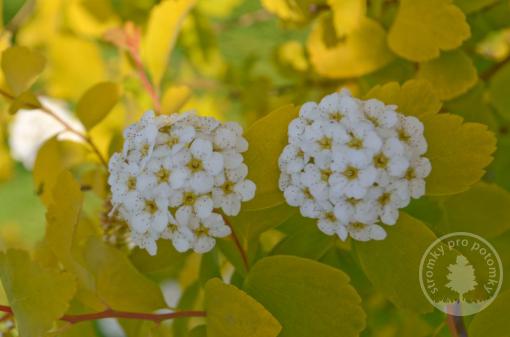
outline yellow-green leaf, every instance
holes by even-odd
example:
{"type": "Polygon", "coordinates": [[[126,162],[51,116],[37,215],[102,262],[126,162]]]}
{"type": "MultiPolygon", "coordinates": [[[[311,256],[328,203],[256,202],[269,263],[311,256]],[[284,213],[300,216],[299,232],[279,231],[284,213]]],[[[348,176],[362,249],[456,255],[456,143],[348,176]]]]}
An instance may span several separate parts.
{"type": "Polygon", "coordinates": [[[331,78],[347,78],[365,75],[374,71],[389,63],[393,58],[392,54],[389,50],[386,43],[386,33],[381,25],[376,21],[365,17],[360,19],[359,26],[348,34],[339,38],[335,38],[327,44],[325,40],[325,36],[335,35],[334,29],[329,16],[323,16],[315,25],[308,39],[307,46],[310,56],[311,62],[316,70],[321,76],[331,78]]]}
{"type": "Polygon", "coordinates": [[[476,12],[494,4],[500,0],[454,0],[454,2],[464,13],[468,14],[476,12]]]}
{"type": "Polygon", "coordinates": [[[9,114],[15,114],[18,110],[23,109],[41,109],[42,105],[38,98],[30,91],[26,91],[15,97],[11,104],[9,108],[9,114]]]}
{"type": "Polygon", "coordinates": [[[470,35],[470,28],[466,21],[465,15],[459,8],[452,4],[452,0],[402,0],[397,15],[388,35],[388,40],[390,48],[399,55],[409,60],[421,62],[430,60],[439,56],[441,50],[450,50],[459,47],[470,35]]]}
{"type": "Polygon", "coordinates": [[[275,256],[262,259],[253,267],[245,281],[244,289],[271,312],[281,324],[283,328],[279,337],[308,337],[312,336],[331,337],[356,337],[365,328],[365,314],[361,306],[361,299],[355,290],[349,283],[349,278],[344,272],[312,260],[290,256],[275,256]]]}
{"type": "Polygon", "coordinates": [[[333,13],[333,23],[338,36],[342,36],[343,34],[347,34],[359,27],[366,13],[366,0],[328,0],[327,2],[331,9],[333,13]]]}
{"type": "Polygon", "coordinates": [[[165,0],[152,8],[148,23],[147,30],[145,35],[144,48],[144,56],[150,74],[154,83],[158,88],[164,74],[179,31],[184,19],[188,13],[195,4],[197,0],[165,0]]]}
{"type": "Polygon", "coordinates": [[[107,116],[107,115],[116,104],[120,96],[120,90],[117,84],[110,82],[103,82],[95,85],[86,91],[77,104],[76,111],[77,115],[85,127],[89,130],[93,128],[97,124],[107,116]]]}
{"type": "Polygon", "coordinates": [[[490,97],[493,105],[502,116],[509,120],[510,120],[510,95],[508,95],[508,89],[510,85],[510,63],[504,66],[494,75],[490,81],[489,86],[490,97]]]}
{"type": "Polygon", "coordinates": [[[425,156],[431,160],[432,170],[426,181],[426,194],[431,195],[446,195],[458,193],[465,191],[479,180],[485,174],[485,169],[493,159],[492,155],[496,149],[496,139],[494,134],[488,130],[487,126],[477,123],[463,123],[463,119],[457,115],[447,114],[426,115],[422,120],[424,127],[424,134],[428,144],[428,150],[425,156]]]}
{"type": "Polygon", "coordinates": [[[476,70],[470,57],[460,50],[442,53],[440,57],[430,61],[421,64],[417,73],[417,78],[426,80],[430,82],[442,100],[449,100],[458,96],[466,92],[476,84],[478,80],[478,75],[476,70]]]}
{"type": "Polygon", "coordinates": [[[104,309],[104,304],[102,304],[95,294],[95,285],[93,276],[80,262],[80,247],[88,237],[99,234],[97,229],[93,228],[90,223],[83,221],[80,218],[84,196],[80,189],[80,185],[68,171],[63,171],[58,177],[55,185],[53,189],[53,198],[46,214],[47,225],[45,237],[45,243],[67,272],[73,273],[77,280],[77,298],[88,306],[98,310],[104,309]]]}
{"type": "Polygon", "coordinates": [[[288,125],[298,114],[298,108],[294,106],[290,105],[278,109],[257,121],[247,130],[245,137],[250,144],[249,149],[244,156],[246,164],[249,168],[248,178],[252,180],[257,186],[256,196],[253,200],[246,204],[245,209],[259,209],[273,207],[278,205],[284,202],[283,194],[279,191],[278,182],[280,174],[278,163],[278,159],[283,149],[288,142],[287,131],[288,125]]]}
{"type": "Polygon", "coordinates": [[[454,195],[446,199],[442,203],[444,216],[442,220],[445,232],[463,231],[477,234],[487,238],[492,238],[510,230],[510,193],[497,185],[480,182],[464,193],[454,195]]]}
{"type": "Polygon", "coordinates": [[[387,238],[381,241],[355,242],[355,248],[363,269],[370,280],[383,294],[400,308],[422,313],[431,311],[432,307],[423,294],[419,280],[419,269],[422,256],[430,244],[436,240],[434,233],[422,222],[402,212],[397,222],[394,226],[385,227],[387,238]],[[388,265],[391,265],[391,271],[388,270],[388,265]]]}
{"type": "Polygon", "coordinates": [[[510,290],[508,290],[498,295],[492,304],[481,312],[477,314],[469,325],[468,334],[471,337],[509,337],[508,322],[508,313],[510,310],[510,290]]]}
{"type": "Polygon", "coordinates": [[[314,13],[312,7],[316,1],[310,0],[261,0],[262,4],[267,11],[276,15],[282,20],[287,21],[298,23],[303,23],[310,19],[314,13]]]}
{"type": "Polygon", "coordinates": [[[120,251],[104,243],[96,238],[91,238],[86,245],[84,252],[86,261],[89,269],[94,275],[98,295],[112,309],[143,312],[158,309],[165,307],[165,303],[160,289],[157,284],[151,281],[141,274],[131,263],[127,257],[120,251]]]}
{"type": "Polygon", "coordinates": [[[25,47],[15,46],[7,49],[3,52],[1,64],[4,75],[7,82],[15,97],[30,88],[44,68],[46,62],[43,56],[38,53],[32,51],[25,47]]]}
{"type": "Polygon", "coordinates": [[[170,86],[165,92],[162,99],[161,108],[161,113],[170,115],[177,112],[184,106],[191,96],[191,91],[189,87],[184,85],[180,85],[178,86],[170,86]]]}
{"type": "Polygon", "coordinates": [[[401,86],[396,82],[392,82],[382,85],[378,85],[371,89],[367,95],[367,98],[375,98],[380,100],[387,104],[393,104],[398,106],[398,111],[404,114],[419,117],[419,118],[430,114],[434,114],[440,111],[442,104],[430,83],[423,80],[409,80],[401,86]]]}
{"type": "Polygon", "coordinates": [[[10,250],[0,254],[0,275],[9,303],[13,310],[20,336],[27,337],[41,337],[52,328],[54,322],[64,315],[75,292],[75,280],[70,274],[54,270],[44,269],[31,260],[27,252],[16,250],[10,250]]]}
{"type": "Polygon", "coordinates": [[[53,137],[44,143],[38,152],[35,162],[33,171],[34,185],[36,192],[41,198],[44,204],[47,205],[51,204],[53,186],[55,185],[57,178],[64,169],[68,169],[84,160],[88,151],[83,144],[70,141],[58,141],[57,137],[53,137]]]}
{"type": "Polygon", "coordinates": [[[205,307],[207,314],[207,337],[273,337],[280,336],[281,325],[278,322],[262,305],[242,291],[231,285],[225,284],[218,279],[212,279],[205,285],[205,307]]]}

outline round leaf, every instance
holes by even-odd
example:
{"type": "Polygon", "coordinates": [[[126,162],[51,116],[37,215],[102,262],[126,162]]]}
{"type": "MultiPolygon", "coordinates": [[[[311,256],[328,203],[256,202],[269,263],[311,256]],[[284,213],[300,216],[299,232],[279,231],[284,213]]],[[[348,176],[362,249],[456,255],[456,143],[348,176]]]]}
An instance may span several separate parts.
{"type": "Polygon", "coordinates": [[[245,138],[250,144],[249,149],[244,156],[246,164],[249,168],[248,178],[252,180],[256,185],[257,189],[255,198],[244,206],[247,209],[259,209],[273,207],[278,205],[284,202],[283,194],[279,190],[278,183],[280,172],[278,165],[278,159],[283,149],[288,142],[287,135],[288,124],[298,115],[298,108],[292,105],[278,109],[257,121],[246,131],[245,138]]]}
{"type": "Polygon", "coordinates": [[[397,15],[389,33],[388,40],[390,48],[399,55],[407,59],[420,62],[430,60],[440,55],[440,50],[450,50],[459,47],[463,41],[467,39],[470,35],[470,28],[466,21],[465,15],[459,8],[452,4],[452,0],[402,0],[397,15]]]}
{"type": "Polygon", "coordinates": [[[507,290],[499,295],[488,308],[477,314],[469,326],[469,337],[485,337],[489,336],[494,337],[507,337],[509,333],[508,326],[508,312],[510,312],[510,290],[507,290]]]}
{"type": "Polygon", "coordinates": [[[76,113],[79,118],[87,129],[89,130],[106,117],[106,116],[116,104],[120,96],[120,91],[117,84],[110,82],[103,82],[95,85],[93,87],[86,91],[77,104],[76,113]]]}
{"type": "Polygon", "coordinates": [[[461,117],[450,114],[437,114],[424,117],[423,120],[425,137],[428,143],[428,150],[425,156],[431,160],[432,170],[426,181],[426,190],[428,195],[446,195],[458,193],[465,191],[479,180],[485,174],[485,169],[492,160],[492,154],[496,148],[496,139],[494,135],[485,125],[476,123],[464,123],[461,117]]]}
{"type": "Polygon", "coordinates": [[[398,222],[393,226],[385,228],[388,234],[386,240],[363,242],[355,241],[355,247],[362,267],[370,281],[396,305],[401,308],[423,313],[431,311],[432,307],[424,296],[420,286],[419,277],[419,267],[422,256],[428,247],[436,238],[433,232],[422,222],[406,214],[401,212],[398,222]],[[391,264],[391,271],[387,269],[391,264]]]}
{"type": "Polygon", "coordinates": [[[274,256],[262,259],[253,267],[245,281],[244,289],[264,306],[276,317],[283,327],[280,337],[308,337],[312,336],[331,337],[341,336],[346,337],[353,337],[358,336],[365,326],[365,314],[361,306],[361,300],[354,288],[350,285],[348,276],[342,271],[308,259],[289,256],[274,256]]]}
{"type": "Polygon", "coordinates": [[[242,291],[231,285],[225,284],[218,279],[212,279],[205,285],[205,306],[207,314],[207,337],[273,337],[280,336],[281,325],[278,322],[262,305],[242,291]]]}
{"type": "Polygon", "coordinates": [[[508,89],[510,85],[510,64],[507,64],[498,71],[491,79],[489,87],[490,91],[490,96],[493,104],[499,113],[507,119],[510,119],[510,95],[508,95],[508,89]]]}
{"type": "Polygon", "coordinates": [[[30,88],[44,68],[46,60],[41,55],[25,47],[15,46],[7,49],[3,52],[2,57],[1,65],[7,82],[12,91],[16,96],[30,88]]]}
{"type": "Polygon", "coordinates": [[[473,62],[463,51],[457,50],[455,51],[442,53],[440,57],[431,61],[420,64],[419,70],[417,74],[417,78],[426,80],[430,82],[442,100],[449,100],[458,96],[466,92],[475,85],[478,79],[477,71],[473,64],[473,62]]]}
{"type": "Polygon", "coordinates": [[[367,18],[362,18],[359,23],[359,27],[353,30],[347,35],[337,39],[330,17],[323,16],[315,26],[310,34],[307,45],[311,61],[315,69],[321,76],[331,78],[347,78],[365,75],[381,68],[392,60],[393,56],[386,44],[386,33],[382,27],[377,21],[367,18]],[[329,43],[324,37],[333,35],[329,43]]]}
{"type": "Polygon", "coordinates": [[[387,104],[393,104],[398,106],[398,111],[406,115],[421,117],[430,114],[436,114],[441,108],[442,104],[430,83],[423,80],[409,80],[401,86],[396,82],[392,82],[382,85],[378,85],[371,89],[367,95],[367,98],[375,98],[380,100],[387,104]]]}

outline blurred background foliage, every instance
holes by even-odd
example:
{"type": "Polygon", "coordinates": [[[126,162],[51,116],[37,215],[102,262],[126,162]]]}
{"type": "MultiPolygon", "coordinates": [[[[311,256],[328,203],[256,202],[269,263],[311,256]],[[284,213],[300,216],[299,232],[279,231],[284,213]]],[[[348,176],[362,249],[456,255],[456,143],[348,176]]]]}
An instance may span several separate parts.
{"type": "MultiPolygon", "coordinates": [[[[432,16],[428,25],[445,36],[444,41],[432,42],[430,36],[415,36],[423,51],[403,39],[399,31],[409,28],[398,19],[399,7],[413,0],[328,1],[321,0],[198,0],[188,14],[177,18],[170,13],[156,14],[156,9],[172,0],[2,0],[0,4],[2,28],[0,35],[0,52],[13,44],[29,47],[46,57],[46,68],[34,87],[37,94],[65,103],[70,111],[75,111],[79,98],[94,84],[108,80],[121,85],[121,100],[107,117],[89,131],[104,155],[118,149],[122,129],[153,107],[151,96],[139,79],[136,66],[115,40],[113,32],[131,22],[142,31],[142,60],[150,59],[152,45],[146,40],[152,24],[181,25],[163,72],[158,60],[148,61],[153,81],[160,78],[161,109],[165,112],[195,109],[201,114],[238,121],[246,127],[270,111],[289,103],[300,104],[347,86],[355,95],[364,96],[373,86],[392,81],[403,83],[412,78],[425,79],[432,83],[443,103],[442,110],[461,115],[466,121],[485,123],[498,136],[498,150],[484,180],[498,185],[480,185],[479,190],[461,195],[458,205],[469,203],[480,207],[477,212],[497,220],[503,230],[490,234],[507,267],[510,259],[508,206],[510,202],[506,193],[510,190],[510,52],[510,0],[453,0],[454,4],[465,14],[467,23],[450,21],[454,28],[444,27],[432,16]],[[505,202],[480,205],[476,198],[493,188],[506,197],[505,202]]],[[[292,240],[280,241],[287,233],[286,224],[304,220],[281,219],[282,227],[264,233],[260,239],[262,247],[308,256],[347,271],[362,298],[369,318],[365,336],[449,336],[441,314],[437,312],[423,316],[397,309],[378,292],[374,292],[356,260],[341,244],[330,242],[328,237],[306,232],[295,234],[296,249],[292,240]],[[313,238],[321,242],[306,251],[298,237],[313,238]],[[330,250],[334,244],[340,249],[330,250]]],[[[12,121],[6,102],[0,99],[0,247],[22,247],[33,249],[45,233],[45,203],[28,167],[13,159],[9,140],[12,121]]],[[[133,264],[145,274],[158,281],[177,275],[184,293],[179,306],[185,307],[197,300],[198,282],[193,276],[200,270],[200,256],[182,257],[163,247],[162,259],[149,262],[147,256],[139,252],[132,257],[133,264]],[[165,263],[170,257],[176,262],[171,267],[165,263]]],[[[457,201],[427,197],[412,203],[407,212],[427,223],[438,235],[451,229],[443,213],[444,203],[457,201]]],[[[80,166],[77,173],[95,189],[104,194],[91,168],[80,166]]],[[[103,206],[99,197],[87,193],[87,211],[93,217],[103,206]]],[[[416,0],[423,4],[423,10],[430,10],[449,1],[416,0]]],[[[187,330],[183,323],[175,323],[174,333],[187,330]]],[[[412,22],[419,13],[409,11],[406,18],[412,22]]],[[[156,35],[152,38],[168,38],[172,35],[156,35]]]]}

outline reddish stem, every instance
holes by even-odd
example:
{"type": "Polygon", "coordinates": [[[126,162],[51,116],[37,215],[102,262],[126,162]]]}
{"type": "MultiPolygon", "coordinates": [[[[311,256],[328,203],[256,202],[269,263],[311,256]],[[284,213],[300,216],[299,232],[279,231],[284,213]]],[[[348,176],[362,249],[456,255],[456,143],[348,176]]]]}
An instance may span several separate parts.
{"type": "Polygon", "coordinates": [[[224,214],[223,218],[226,224],[230,227],[231,231],[231,236],[235,244],[237,249],[239,252],[241,257],[246,271],[249,271],[249,264],[248,260],[247,255],[238,237],[235,232],[234,228],[233,227],[224,214]]]}
{"type": "MultiPolygon", "coordinates": [[[[194,317],[206,317],[206,311],[182,311],[170,313],[163,313],[159,314],[118,311],[110,309],[108,309],[101,312],[84,314],[69,315],[65,315],[60,318],[61,321],[65,321],[74,324],[85,321],[95,320],[109,318],[137,319],[140,320],[149,320],[158,323],[164,320],[177,318],[194,317]]],[[[12,308],[4,305],[0,305],[0,311],[4,312],[11,315],[13,314],[12,308]]]]}

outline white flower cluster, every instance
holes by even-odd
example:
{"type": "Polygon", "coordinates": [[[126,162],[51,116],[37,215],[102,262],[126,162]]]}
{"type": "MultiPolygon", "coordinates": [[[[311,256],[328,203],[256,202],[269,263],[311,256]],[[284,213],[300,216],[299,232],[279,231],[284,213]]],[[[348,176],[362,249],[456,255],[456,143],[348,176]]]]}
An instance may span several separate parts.
{"type": "Polygon", "coordinates": [[[231,122],[223,124],[214,118],[197,116],[193,113],[168,116],[156,116],[151,110],[142,117],[140,122],[127,128],[124,133],[125,140],[123,152],[114,154],[109,162],[110,174],[108,182],[111,187],[112,203],[131,228],[132,233],[131,237],[134,244],[145,249],[152,255],[156,254],[156,241],[161,238],[171,240],[176,249],[181,252],[191,249],[199,253],[207,252],[215,246],[215,239],[227,236],[232,232],[220,213],[220,209],[225,215],[236,215],[240,212],[241,202],[253,199],[255,191],[255,184],[246,178],[249,168],[244,164],[242,153],[248,149],[248,144],[242,135],[243,129],[236,123],[231,122]]]}
{"type": "Polygon", "coordinates": [[[280,173],[280,187],[289,206],[299,207],[303,217],[318,219],[318,229],[329,235],[338,235],[343,241],[350,235],[353,239],[363,241],[384,239],[387,233],[379,224],[394,225],[398,219],[399,209],[408,205],[411,198],[418,198],[425,194],[425,179],[432,169],[429,160],[423,156],[427,150],[427,144],[423,134],[423,125],[417,118],[400,114],[393,105],[386,105],[377,99],[362,100],[352,97],[347,90],[324,97],[320,103],[308,102],[301,107],[299,116],[290,123],[288,129],[289,144],[285,147],[279,159],[280,173]]]}

